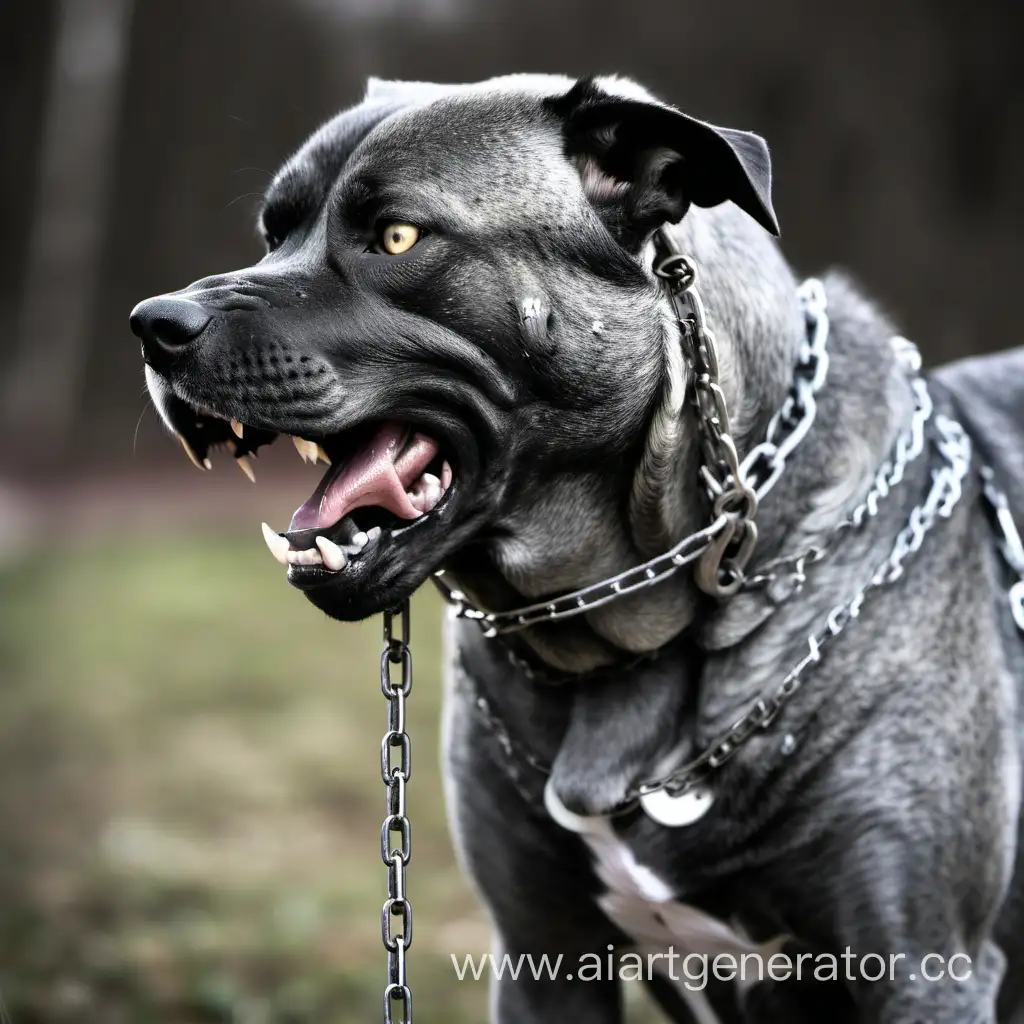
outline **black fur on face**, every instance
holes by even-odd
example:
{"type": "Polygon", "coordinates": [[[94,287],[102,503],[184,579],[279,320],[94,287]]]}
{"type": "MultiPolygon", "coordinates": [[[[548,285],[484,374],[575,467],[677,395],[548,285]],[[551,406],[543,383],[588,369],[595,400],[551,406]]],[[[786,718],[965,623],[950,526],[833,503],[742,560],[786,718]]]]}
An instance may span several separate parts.
{"type": "Polygon", "coordinates": [[[243,455],[285,433],[320,443],[336,468],[354,460],[381,423],[396,422],[434,439],[454,478],[438,504],[416,520],[399,519],[381,509],[357,510],[321,533],[340,544],[377,525],[380,534],[340,571],[293,565],[288,578],[331,616],[354,620],[398,603],[459,549],[486,553],[488,541],[513,532],[559,475],[598,476],[609,494],[625,495],[660,388],[664,326],[656,285],[635,254],[617,238],[581,181],[571,111],[548,103],[556,87],[567,93],[571,83],[541,77],[520,88],[387,85],[319,130],[283,168],[268,191],[261,221],[270,252],[253,267],[196,282],[170,298],[195,303],[199,334],[169,341],[151,326],[140,326],[151,391],[165,419],[202,460],[211,444],[228,443],[243,455]],[[382,249],[381,232],[390,222],[415,225],[420,239],[407,251],[395,256],[382,249]],[[245,425],[241,440],[231,433],[230,418],[245,425]]]}

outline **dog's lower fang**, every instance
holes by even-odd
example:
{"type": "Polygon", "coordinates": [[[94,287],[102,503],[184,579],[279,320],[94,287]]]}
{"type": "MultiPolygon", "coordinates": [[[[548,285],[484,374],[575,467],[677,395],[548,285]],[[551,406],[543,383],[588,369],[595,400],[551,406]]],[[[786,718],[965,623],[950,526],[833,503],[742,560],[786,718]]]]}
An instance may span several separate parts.
{"type": "Polygon", "coordinates": [[[263,537],[272,555],[281,565],[289,565],[287,555],[290,549],[290,544],[288,539],[275,532],[265,521],[262,525],[263,537]]]}
{"type": "Polygon", "coordinates": [[[335,572],[341,571],[347,564],[347,556],[339,546],[324,536],[315,537],[315,542],[320,552],[324,566],[329,570],[335,572]]]}
{"type": "Polygon", "coordinates": [[[338,572],[345,568],[348,562],[347,554],[336,544],[326,537],[320,536],[315,538],[316,548],[293,549],[288,538],[277,533],[265,522],[261,524],[264,539],[268,548],[276,561],[285,566],[296,565],[321,566],[333,572],[338,572]]]}

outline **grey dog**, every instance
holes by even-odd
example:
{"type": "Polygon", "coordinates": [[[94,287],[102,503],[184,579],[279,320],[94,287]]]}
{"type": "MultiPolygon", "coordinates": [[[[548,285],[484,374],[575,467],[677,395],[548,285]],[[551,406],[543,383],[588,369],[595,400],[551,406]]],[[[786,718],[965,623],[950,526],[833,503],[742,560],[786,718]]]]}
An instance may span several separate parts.
{"type": "MultiPolygon", "coordinates": [[[[497,953],[562,956],[559,977],[507,976],[493,986],[493,1019],[503,1024],[622,1021],[622,972],[586,977],[575,965],[633,949],[655,968],[645,980],[674,1021],[876,1021],[894,1024],[1024,1021],[1024,910],[1018,849],[1021,757],[1018,696],[1024,651],[1005,595],[1015,579],[1002,560],[978,469],[985,462],[1008,490],[1010,507],[1024,510],[1023,356],[1013,353],[944,369],[928,382],[935,412],[918,430],[919,455],[884,469],[923,402],[891,323],[844,278],[826,278],[829,364],[813,423],[756,511],[757,543],[740,585],[788,565],[791,586],[698,587],[692,567],[505,636],[453,615],[445,742],[453,835],[493,919],[497,953]],[[693,821],[668,824],[634,799],[644,784],[702,752],[792,671],[824,624],[833,634],[783,708],[707,769],[693,821]],[[975,460],[943,502],[928,501],[940,479],[938,426],[967,428],[975,460]],[[692,956],[788,956],[795,969],[752,978],[722,969],[699,976],[692,956]],[[851,527],[849,515],[871,493],[870,510],[851,527]],[[864,587],[886,565],[884,585],[864,587]]],[[[656,558],[713,521],[705,470],[724,417],[689,400],[698,385],[722,403],[739,458],[755,450],[790,393],[808,338],[808,308],[776,243],[767,146],[758,136],[696,122],[627,80],[514,75],[467,87],[372,81],[364,102],[327,123],[285,164],[268,191],[261,221],[269,253],[255,265],[140,304],[132,316],[156,407],[201,467],[212,447],[227,445],[239,461],[282,434],[293,434],[303,455],[332,463],[285,533],[265,527],[266,541],[296,587],[327,614],[351,621],[397,605],[441,567],[473,604],[497,612],[575,592],[656,558]],[[654,267],[656,236],[692,258],[718,365],[699,373],[683,359],[677,306],[654,267]]],[[[722,515],[753,542],[748,520],[722,515]]]]}

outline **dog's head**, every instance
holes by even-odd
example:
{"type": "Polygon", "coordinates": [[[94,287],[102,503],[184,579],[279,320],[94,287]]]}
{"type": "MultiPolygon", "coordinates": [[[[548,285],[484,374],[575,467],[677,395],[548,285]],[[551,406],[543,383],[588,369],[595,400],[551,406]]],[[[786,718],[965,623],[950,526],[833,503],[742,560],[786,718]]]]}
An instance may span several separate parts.
{"type": "MultiPolygon", "coordinates": [[[[712,127],[658,103],[629,82],[514,75],[472,87],[372,82],[365,101],[322,127],[280,171],[267,193],[260,222],[269,252],[252,267],[198,281],[182,291],[147,300],[132,313],[132,329],[142,338],[148,384],[160,413],[201,465],[218,444],[243,457],[284,434],[300,440],[300,450],[330,463],[311,497],[296,511],[287,534],[267,537],[292,582],[333,617],[355,619],[398,603],[455,553],[478,541],[517,587],[540,545],[549,570],[543,586],[566,586],[586,525],[625,497],[663,394],[666,338],[673,328],[644,251],[654,229],[682,218],[691,205],[710,207],[730,200],[773,233],[767,151],[760,137],[712,127]]],[[[595,568],[606,556],[584,554],[595,568]]]]}

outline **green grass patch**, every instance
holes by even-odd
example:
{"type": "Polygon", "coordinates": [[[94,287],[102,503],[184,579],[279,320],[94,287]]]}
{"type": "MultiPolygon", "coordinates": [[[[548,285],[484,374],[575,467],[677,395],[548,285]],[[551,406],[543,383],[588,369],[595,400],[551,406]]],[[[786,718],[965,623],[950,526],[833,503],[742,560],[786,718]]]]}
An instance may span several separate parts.
{"type": "MultiPolygon", "coordinates": [[[[170,537],[48,549],[0,571],[0,821],[4,822],[0,864],[0,992],[13,1024],[202,1024],[356,1024],[378,1019],[386,966],[378,924],[386,880],[378,840],[384,804],[378,757],[386,710],[379,688],[380,622],[344,626],[329,621],[288,586],[259,543],[235,538],[170,537]]],[[[417,921],[410,971],[418,1024],[461,1024],[486,1020],[486,985],[455,981],[448,953],[484,952],[490,942],[485,919],[454,861],[444,819],[438,763],[440,601],[425,591],[414,605],[415,688],[409,706],[415,766],[410,791],[415,843],[409,884],[417,921]]]]}

